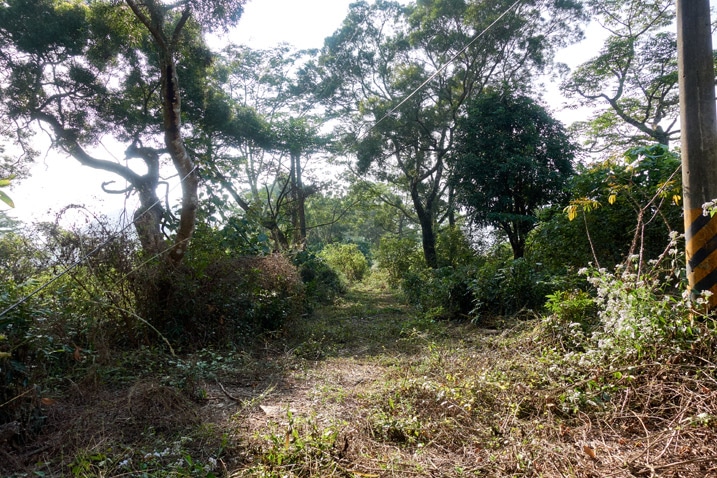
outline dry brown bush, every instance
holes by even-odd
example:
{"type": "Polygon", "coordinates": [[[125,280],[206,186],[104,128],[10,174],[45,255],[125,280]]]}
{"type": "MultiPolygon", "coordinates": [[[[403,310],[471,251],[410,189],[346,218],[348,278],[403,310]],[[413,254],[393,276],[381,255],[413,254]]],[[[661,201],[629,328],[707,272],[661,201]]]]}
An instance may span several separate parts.
{"type": "MultiPolygon", "coordinates": [[[[169,341],[193,349],[209,345],[228,346],[241,342],[250,342],[258,332],[279,327],[285,320],[300,315],[304,308],[303,285],[296,269],[290,261],[280,254],[260,257],[221,258],[201,268],[186,265],[177,269],[156,268],[143,273],[136,278],[136,286],[139,315],[146,319],[169,341]]],[[[152,337],[153,331],[145,329],[148,337],[152,337]]]]}

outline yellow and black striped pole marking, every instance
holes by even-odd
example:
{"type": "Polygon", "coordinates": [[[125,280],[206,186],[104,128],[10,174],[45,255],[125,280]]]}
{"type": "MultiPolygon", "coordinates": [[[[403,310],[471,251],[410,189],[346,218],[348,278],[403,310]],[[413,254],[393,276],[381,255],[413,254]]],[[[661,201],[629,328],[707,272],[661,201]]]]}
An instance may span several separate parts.
{"type": "Polygon", "coordinates": [[[687,268],[687,274],[690,288],[694,295],[704,291],[711,291],[712,295],[709,299],[710,310],[717,306],[717,214],[713,217],[703,214],[703,208],[695,208],[685,212],[685,233],[687,268]]]}
{"type": "Polygon", "coordinates": [[[682,169],[687,269],[690,290],[693,296],[705,291],[713,292],[709,300],[709,309],[714,310],[717,304],[717,216],[704,215],[702,208],[704,204],[717,199],[717,114],[714,81],[715,77],[709,0],[677,0],[677,27],[682,157],[682,169]]]}

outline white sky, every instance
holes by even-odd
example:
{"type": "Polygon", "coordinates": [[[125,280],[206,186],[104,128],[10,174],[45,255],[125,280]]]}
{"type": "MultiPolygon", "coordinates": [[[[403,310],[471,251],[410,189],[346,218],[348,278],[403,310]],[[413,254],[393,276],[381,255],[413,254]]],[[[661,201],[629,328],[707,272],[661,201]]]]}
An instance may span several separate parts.
{"type": "MultiPolygon", "coordinates": [[[[16,207],[7,211],[12,216],[26,221],[54,219],[55,213],[68,204],[85,204],[98,214],[118,217],[121,210],[128,207],[130,217],[136,204],[132,197],[126,205],[123,196],[109,195],[101,190],[102,181],[118,180],[120,188],[119,177],[83,166],[71,158],[59,157],[51,152],[32,169],[32,177],[5,190],[13,199],[16,207]]],[[[226,37],[229,41],[258,49],[273,47],[281,43],[287,43],[298,48],[320,48],[325,38],[339,28],[348,11],[348,6],[355,0],[250,0],[236,29],[226,37]]],[[[595,55],[600,47],[600,41],[594,41],[595,34],[589,35],[591,39],[573,46],[558,55],[558,60],[574,65],[586,60],[595,55]]],[[[575,113],[572,118],[559,110],[561,100],[550,101],[555,115],[565,123],[573,122],[575,113]]],[[[556,95],[557,87],[548,89],[548,96],[556,95]]],[[[123,157],[122,151],[114,151],[114,157],[123,157]]]]}
{"type": "Polygon", "coordinates": [[[290,44],[300,49],[317,48],[323,46],[323,40],[339,28],[349,9],[349,5],[355,0],[251,0],[247,5],[237,28],[228,38],[234,43],[245,44],[257,49],[272,47],[283,42],[290,44]]]}

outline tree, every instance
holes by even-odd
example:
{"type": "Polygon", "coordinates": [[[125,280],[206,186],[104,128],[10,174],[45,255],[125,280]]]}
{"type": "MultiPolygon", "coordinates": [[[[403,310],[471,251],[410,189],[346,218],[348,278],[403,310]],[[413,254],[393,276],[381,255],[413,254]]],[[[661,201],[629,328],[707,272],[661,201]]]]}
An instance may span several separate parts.
{"type": "Polygon", "coordinates": [[[536,225],[538,208],[567,200],[566,185],[573,172],[572,162],[575,149],[561,123],[551,117],[545,109],[527,96],[491,91],[468,103],[466,116],[458,121],[459,132],[453,157],[451,182],[455,185],[457,202],[467,208],[470,218],[478,225],[497,227],[507,235],[515,258],[523,257],[527,235],[536,225]]]}
{"type": "Polygon", "coordinates": [[[679,133],[678,127],[679,107],[676,34],[665,30],[675,19],[674,0],[590,0],[588,4],[593,17],[610,33],[599,55],[578,67],[561,85],[562,92],[576,100],[576,106],[590,107],[596,111],[590,120],[576,123],[575,128],[585,136],[590,151],[597,152],[605,151],[618,155],[630,147],[659,143],[667,146],[679,133]]]}
{"type": "Polygon", "coordinates": [[[453,222],[455,215],[445,159],[453,147],[457,119],[463,111],[465,102],[491,84],[506,84],[518,88],[529,84],[532,75],[550,63],[553,49],[575,37],[577,33],[571,22],[581,15],[580,2],[566,1],[557,2],[540,0],[515,3],[507,0],[474,1],[454,0],[422,0],[405,7],[395,2],[379,1],[372,5],[365,2],[354,3],[341,28],[325,42],[318,64],[305,70],[305,85],[317,84],[315,91],[324,98],[327,110],[345,121],[343,126],[352,152],[356,154],[358,171],[408,194],[411,200],[412,212],[421,228],[423,252],[428,266],[437,267],[436,228],[443,222],[453,222]]]}
{"type": "Polygon", "coordinates": [[[309,229],[308,246],[318,247],[335,242],[357,243],[366,251],[377,248],[382,237],[388,234],[397,237],[416,237],[416,223],[408,221],[406,216],[402,211],[406,199],[390,193],[385,186],[364,181],[354,177],[347,177],[348,187],[324,190],[312,196],[307,203],[307,221],[313,226],[309,229]]]}
{"type": "Polygon", "coordinates": [[[292,246],[301,247],[305,243],[307,227],[305,209],[305,200],[316,188],[306,182],[306,165],[312,156],[323,149],[326,141],[318,131],[318,119],[308,115],[301,93],[292,88],[297,65],[307,53],[293,51],[284,46],[269,50],[255,50],[245,47],[230,45],[217,66],[217,87],[226,98],[228,109],[221,117],[206,126],[203,144],[198,145],[204,163],[208,164],[206,179],[222,187],[209,192],[217,209],[224,214],[225,202],[216,191],[228,193],[249,219],[260,224],[270,232],[276,249],[284,250],[292,246]]]}
{"type": "MultiPolygon", "coordinates": [[[[134,215],[135,226],[144,251],[149,254],[163,256],[174,266],[182,261],[195,227],[199,176],[195,160],[187,149],[185,136],[192,131],[182,124],[201,106],[202,98],[190,95],[205,91],[206,76],[213,57],[202,41],[202,32],[235,24],[241,13],[244,0],[205,0],[166,2],[159,0],[138,0],[81,2],[66,0],[10,0],[0,5],[0,45],[1,93],[7,118],[17,125],[16,131],[27,132],[35,122],[51,137],[54,148],[71,156],[83,165],[115,173],[129,184],[128,189],[107,192],[138,192],[141,205],[134,215]],[[167,245],[162,228],[168,217],[157,194],[161,167],[167,157],[182,182],[182,199],[178,222],[172,224],[175,234],[171,245],[167,245]],[[101,144],[109,137],[126,145],[124,162],[98,157],[101,144]],[[133,169],[138,159],[142,165],[133,169]]],[[[17,136],[19,143],[27,146],[27,137],[17,136]]]]}

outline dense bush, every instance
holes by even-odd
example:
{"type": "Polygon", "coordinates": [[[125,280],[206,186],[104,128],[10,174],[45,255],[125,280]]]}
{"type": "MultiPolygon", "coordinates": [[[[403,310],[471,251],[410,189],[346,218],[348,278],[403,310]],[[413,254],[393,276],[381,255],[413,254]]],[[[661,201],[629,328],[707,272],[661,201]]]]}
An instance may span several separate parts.
{"type": "Polygon", "coordinates": [[[27,288],[19,287],[11,282],[5,281],[0,289],[0,311],[5,312],[0,318],[0,401],[3,405],[0,409],[0,425],[15,421],[22,423],[32,417],[37,406],[35,394],[23,395],[29,385],[34,383],[40,357],[33,357],[39,348],[34,339],[31,329],[35,315],[43,315],[42,304],[35,299],[18,303],[27,293],[27,288]]]}
{"type": "Polygon", "coordinates": [[[463,318],[468,318],[473,306],[474,299],[469,287],[471,269],[470,265],[465,267],[444,267],[436,269],[427,268],[411,270],[405,274],[401,283],[401,290],[406,300],[411,304],[419,308],[427,317],[448,319],[463,318]]]}
{"type": "Polygon", "coordinates": [[[346,289],[337,272],[328,265],[325,260],[312,252],[306,251],[301,251],[293,256],[293,263],[298,269],[302,281],[304,285],[304,292],[307,304],[310,309],[314,303],[326,304],[331,303],[338,296],[345,293],[346,289]]]}
{"type": "Polygon", "coordinates": [[[320,255],[332,269],[339,271],[342,276],[350,283],[361,281],[369,269],[369,265],[365,256],[356,244],[342,244],[336,243],[325,246],[321,252],[320,255]]]}
{"type": "Polygon", "coordinates": [[[476,258],[476,253],[471,246],[464,232],[458,226],[450,226],[443,229],[437,234],[436,243],[436,251],[438,258],[439,265],[457,267],[465,266],[474,262],[476,258]]]}
{"type": "Polygon", "coordinates": [[[388,278],[389,286],[394,287],[398,287],[407,274],[411,269],[420,270],[426,267],[424,258],[419,246],[418,242],[410,238],[402,238],[386,235],[381,240],[378,249],[375,254],[377,262],[377,266],[388,273],[388,278]]]}
{"type": "Polygon", "coordinates": [[[493,258],[488,260],[474,272],[470,285],[470,289],[475,299],[474,314],[503,315],[512,315],[523,309],[539,310],[543,307],[547,295],[553,292],[557,286],[551,275],[545,273],[540,266],[524,258],[517,259],[505,258],[493,258]]]}
{"type": "Polygon", "coordinates": [[[380,268],[388,272],[390,285],[399,286],[406,300],[429,316],[445,318],[470,318],[477,320],[486,316],[498,316],[515,314],[523,309],[541,310],[545,303],[546,295],[565,287],[566,277],[555,276],[541,265],[524,258],[513,260],[507,244],[498,245],[493,250],[481,255],[474,252],[461,231],[456,228],[447,228],[439,234],[437,244],[438,260],[442,267],[431,269],[426,266],[417,243],[411,240],[391,238],[384,238],[376,255],[380,268]]]}
{"type": "Polygon", "coordinates": [[[566,210],[556,207],[546,209],[539,214],[540,223],[529,238],[528,253],[531,259],[557,271],[569,268],[574,272],[589,265],[610,270],[625,260],[629,254],[641,254],[643,261],[658,258],[672,231],[682,230],[682,207],[680,203],[680,156],[660,145],[650,147],[635,148],[626,152],[623,158],[612,159],[582,167],[571,185],[572,202],[566,210]]]}
{"type": "Polygon", "coordinates": [[[0,408],[0,422],[17,421],[20,425],[19,435],[22,439],[37,432],[42,423],[41,398],[50,377],[69,376],[90,357],[95,364],[109,357],[109,348],[126,344],[136,328],[136,322],[127,323],[122,320],[123,311],[131,305],[123,276],[131,269],[133,244],[123,235],[113,231],[101,221],[88,228],[65,229],[51,223],[37,224],[26,232],[13,232],[0,235],[0,312],[0,402],[8,405],[0,408]],[[43,251],[38,247],[37,243],[43,243],[43,251]]]}
{"type": "Polygon", "coordinates": [[[261,255],[269,254],[271,250],[270,239],[261,227],[244,218],[236,217],[230,217],[219,227],[213,227],[206,223],[198,223],[192,239],[192,243],[187,253],[194,267],[201,267],[202,263],[207,264],[211,263],[219,256],[229,256],[233,257],[261,255]]]}
{"type": "Polygon", "coordinates": [[[213,263],[207,265],[203,264],[201,270],[193,269],[190,261],[179,268],[173,268],[158,266],[135,274],[134,281],[139,315],[149,321],[155,329],[171,342],[191,348],[197,348],[209,345],[230,346],[249,341],[260,331],[278,328],[286,319],[302,314],[304,304],[303,285],[297,269],[285,256],[276,254],[268,256],[220,257],[213,263]]]}

